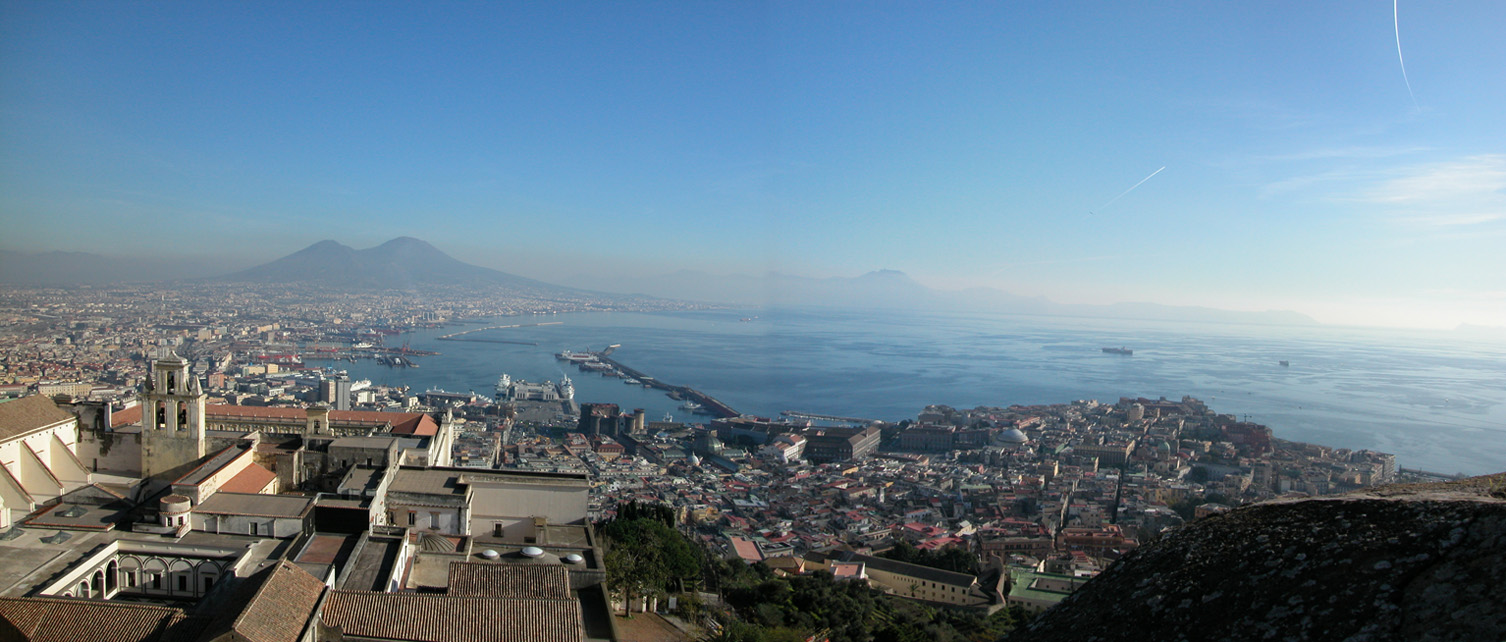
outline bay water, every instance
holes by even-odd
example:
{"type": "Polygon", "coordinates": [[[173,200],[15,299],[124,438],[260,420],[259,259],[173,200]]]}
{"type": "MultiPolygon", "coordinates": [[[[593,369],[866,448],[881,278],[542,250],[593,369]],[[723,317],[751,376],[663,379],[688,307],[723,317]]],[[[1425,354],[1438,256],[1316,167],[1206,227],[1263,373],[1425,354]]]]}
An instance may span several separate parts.
{"type": "Polygon", "coordinates": [[[1278,438],[1354,449],[1367,448],[1397,454],[1400,466],[1446,473],[1481,474],[1506,470],[1506,345],[1469,341],[1448,332],[1400,331],[1319,326],[1291,327],[905,311],[852,311],[810,308],[649,313],[586,313],[513,317],[391,336],[386,343],[442,353],[417,359],[419,369],[388,368],[369,361],[339,365],[356,378],[380,384],[491,395],[499,374],[535,382],[571,376],[580,402],[615,402],[627,409],[644,408],[652,419],[697,420],[661,392],[579,370],[553,356],[562,350],[598,350],[617,343],[614,359],[667,383],[695,387],[744,413],[773,417],[786,410],[893,421],[914,417],[927,403],[963,407],[1061,403],[1085,398],[1112,403],[1123,397],[1198,397],[1216,411],[1270,426],[1278,438]],[[465,337],[518,343],[438,340],[440,336],[491,325],[521,326],[477,331],[465,337]],[[1128,347],[1133,355],[1105,354],[1103,347],[1128,347]]]}

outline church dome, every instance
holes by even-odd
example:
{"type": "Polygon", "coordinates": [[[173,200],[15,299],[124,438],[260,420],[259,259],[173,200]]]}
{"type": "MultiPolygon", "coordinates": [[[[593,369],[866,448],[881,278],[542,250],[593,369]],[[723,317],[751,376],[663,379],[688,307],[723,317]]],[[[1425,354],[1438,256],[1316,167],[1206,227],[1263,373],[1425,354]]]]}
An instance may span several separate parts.
{"type": "Polygon", "coordinates": [[[997,435],[996,440],[1001,443],[1012,444],[1021,444],[1027,442],[1028,438],[1023,432],[1016,428],[1010,428],[1001,432],[997,435]]]}

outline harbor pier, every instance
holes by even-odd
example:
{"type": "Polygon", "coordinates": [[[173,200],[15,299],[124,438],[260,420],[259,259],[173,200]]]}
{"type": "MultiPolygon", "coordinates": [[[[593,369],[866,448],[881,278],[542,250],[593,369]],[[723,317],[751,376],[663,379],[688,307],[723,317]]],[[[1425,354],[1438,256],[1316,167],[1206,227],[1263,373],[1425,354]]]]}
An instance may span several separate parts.
{"type": "Polygon", "coordinates": [[[695,402],[701,405],[706,411],[718,418],[728,418],[742,416],[740,413],[723,402],[705,393],[687,386],[679,386],[666,383],[635,369],[631,368],[608,356],[615,346],[601,352],[589,352],[599,361],[609,365],[626,375],[652,388],[666,391],[671,397],[695,402]]]}

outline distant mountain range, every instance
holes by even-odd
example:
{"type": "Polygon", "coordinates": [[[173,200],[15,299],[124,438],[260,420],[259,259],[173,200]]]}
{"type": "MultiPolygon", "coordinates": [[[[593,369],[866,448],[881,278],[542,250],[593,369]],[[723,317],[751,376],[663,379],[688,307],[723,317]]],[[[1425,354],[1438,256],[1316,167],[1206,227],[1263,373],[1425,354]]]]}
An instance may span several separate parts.
{"type": "Polygon", "coordinates": [[[750,306],[827,306],[875,309],[930,309],[1025,314],[1279,325],[1310,325],[1318,323],[1306,315],[1289,311],[1235,311],[1193,306],[1173,306],[1150,303],[1122,303],[1103,305],[1057,303],[1043,297],[1024,297],[988,287],[953,291],[932,289],[917,282],[901,271],[881,270],[850,278],[838,277],[817,279],[771,272],[762,276],[738,275],[718,276],[696,271],[683,270],[652,278],[576,276],[566,281],[571,286],[598,290],[641,293],[657,297],[750,306]]]}
{"type": "Polygon", "coordinates": [[[738,275],[718,276],[687,269],[652,278],[577,276],[560,285],[548,283],[458,261],[419,238],[401,237],[361,251],[328,239],[281,258],[230,274],[215,274],[225,266],[207,260],[163,260],[107,257],[79,252],[24,253],[0,251],[0,282],[28,286],[102,285],[107,283],[194,280],[229,283],[286,284],[321,284],[356,290],[405,290],[433,286],[467,286],[541,298],[620,297],[650,297],[742,306],[824,306],[869,309],[933,309],[1028,314],[1283,325],[1305,325],[1317,323],[1305,315],[1287,311],[1246,312],[1137,302],[1106,305],[1060,304],[1041,297],[1024,297],[989,288],[950,291],[928,288],[898,270],[879,270],[856,277],[810,278],[772,272],[761,276],[738,275]]]}
{"type": "Polygon", "coordinates": [[[58,286],[103,285],[117,283],[166,281],[193,278],[203,275],[223,273],[226,268],[222,261],[214,258],[172,258],[108,257],[90,253],[73,251],[23,252],[0,250],[0,283],[24,286],[58,286]]]}
{"type": "Polygon", "coordinates": [[[376,247],[358,250],[331,240],[322,241],[282,258],[238,272],[213,278],[213,281],[269,284],[298,283],[337,285],[344,288],[375,290],[384,289],[407,290],[423,286],[458,285],[478,287],[496,287],[542,295],[552,294],[578,296],[584,292],[465,263],[453,258],[424,241],[409,237],[399,237],[376,247]]]}

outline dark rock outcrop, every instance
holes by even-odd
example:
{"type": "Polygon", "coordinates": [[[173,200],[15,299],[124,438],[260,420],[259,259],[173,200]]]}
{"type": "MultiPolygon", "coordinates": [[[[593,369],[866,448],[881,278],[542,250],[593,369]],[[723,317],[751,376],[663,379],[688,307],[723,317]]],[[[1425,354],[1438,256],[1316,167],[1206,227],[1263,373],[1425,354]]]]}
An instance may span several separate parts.
{"type": "Polygon", "coordinates": [[[1447,483],[1390,486],[1337,497],[1275,501],[1251,506],[1189,524],[1156,543],[1129,554],[1070,597],[1009,637],[1010,641],[1101,640],[1366,640],[1506,640],[1506,474],[1447,483]]]}

